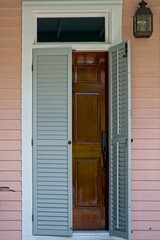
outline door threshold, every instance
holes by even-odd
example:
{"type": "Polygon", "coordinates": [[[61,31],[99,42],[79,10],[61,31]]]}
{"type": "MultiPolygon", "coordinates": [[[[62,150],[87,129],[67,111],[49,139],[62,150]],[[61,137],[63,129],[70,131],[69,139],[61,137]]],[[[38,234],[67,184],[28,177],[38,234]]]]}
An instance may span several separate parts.
{"type": "Polygon", "coordinates": [[[109,236],[109,232],[107,231],[96,231],[92,230],[94,231],[73,231],[73,235],[70,237],[51,236],[23,236],[22,239],[25,240],[125,240],[121,238],[111,237],[109,236]]]}
{"type": "Polygon", "coordinates": [[[76,236],[78,240],[79,238],[81,239],[85,239],[89,240],[89,239],[93,240],[95,239],[97,240],[98,238],[101,239],[109,239],[109,232],[104,230],[105,231],[98,230],[100,231],[95,230],[81,231],[76,230],[78,231],[73,231],[73,238],[74,236],[76,240],[76,236]]]}
{"type": "Polygon", "coordinates": [[[73,236],[69,239],[78,240],[123,240],[122,238],[118,238],[112,237],[109,236],[109,232],[106,230],[107,231],[103,230],[96,231],[98,230],[93,231],[95,230],[87,231],[80,231],[76,230],[78,231],[73,231],[73,236]]]}

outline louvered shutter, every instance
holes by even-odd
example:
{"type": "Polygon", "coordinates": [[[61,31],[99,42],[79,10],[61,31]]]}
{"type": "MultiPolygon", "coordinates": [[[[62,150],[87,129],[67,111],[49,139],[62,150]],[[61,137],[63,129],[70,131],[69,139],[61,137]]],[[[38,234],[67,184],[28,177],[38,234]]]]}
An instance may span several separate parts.
{"type": "Polygon", "coordinates": [[[34,235],[59,235],[63,236],[72,234],[72,186],[71,188],[72,180],[72,149],[70,141],[72,136],[71,129],[71,93],[72,79],[71,75],[72,57],[72,53],[70,49],[65,49],[37,49],[33,50],[33,231],[34,235]]]}
{"type": "Polygon", "coordinates": [[[110,70],[109,81],[109,86],[110,92],[109,96],[110,104],[110,142],[109,146],[110,174],[110,235],[124,238],[129,240],[131,231],[130,226],[130,156],[131,134],[131,126],[130,121],[131,113],[130,98],[131,100],[130,83],[130,47],[129,42],[126,42],[110,48],[109,55],[110,70]]]}

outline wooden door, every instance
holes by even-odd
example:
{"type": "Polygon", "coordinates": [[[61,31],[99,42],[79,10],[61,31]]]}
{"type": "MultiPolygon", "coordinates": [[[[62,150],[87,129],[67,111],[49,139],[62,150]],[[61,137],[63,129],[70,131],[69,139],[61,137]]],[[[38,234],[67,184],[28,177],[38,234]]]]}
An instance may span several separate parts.
{"type": "Polygon", "coordinates": [[[108,166],[106,171],[102,171],[103,165],[103,155],[101,149],[101,132],[108,132],[107,104],[107,53],[97,52],[73,52],[73,228],[81,230],[95,230],[108,228],[108,166]]]}

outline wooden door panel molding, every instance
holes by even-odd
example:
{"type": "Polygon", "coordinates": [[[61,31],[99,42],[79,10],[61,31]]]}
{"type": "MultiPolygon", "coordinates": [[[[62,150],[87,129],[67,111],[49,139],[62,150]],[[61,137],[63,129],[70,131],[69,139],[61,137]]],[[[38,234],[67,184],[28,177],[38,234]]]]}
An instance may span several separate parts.
{"type": "Polygon", "coordinates": [[[96,144],[90,143],[92,144],[74,144],[73,153],[74,157],[77,158],[83,158],[84,155],[87,158],[99,158],[99,157],[101,154],[101,145],[100,143],[96,144]]]}
{"type": "Polygon", "coordinates": [[[103,227],[100,227],[101,223],[100,225],[101,213],[93,210],[92,212],[92,216],[90,213],[90,210],[84,210],[86,211],[82,210],[80,211],[76,209],[75,209],[73,213],[73,221],[75,225],[74,229],[92,230],[93,230],[97,229],[97,226],[99,226],[99,229],[103,229],[103,227]]]}
{"type": "Polygon", "coordinates": [[[75,102],[74,108],[75,110],[74,114],[74,118],[76,121],[74,123],[74,133],[73,137],[74,139],[74,143],[80,143],[78,142],[85,143],[96,143],[100,141],[100,99],[99,94],[82,93],[78,93],[76,94],[75,95],[75,99],[74,104],[75,102]]]}
{"type": "Polygon", "coordinates": [[[99,65],[94,65],[92,66],[88,65],[84,65],[82,66],[77,66],[77,73],[75,77],[75,82],[78,83],[82,83],[86,84],[89,83],[98,84],[99,82],[99,76],[100,72],[99,65]]]}
{"type": "Polygon", "coordinates": [[[77,178],[76,187],[77,196],[76,201],[76,206],[77,208],[81,207],[85,208],[100,207],[98,206],[99,202],[99,192],[97,179],[99,179],[98,176],[100,161],[100,159],[94,159],[88,158],[90,159],[75,159],[76,169],[76,180],[77,178]]]}

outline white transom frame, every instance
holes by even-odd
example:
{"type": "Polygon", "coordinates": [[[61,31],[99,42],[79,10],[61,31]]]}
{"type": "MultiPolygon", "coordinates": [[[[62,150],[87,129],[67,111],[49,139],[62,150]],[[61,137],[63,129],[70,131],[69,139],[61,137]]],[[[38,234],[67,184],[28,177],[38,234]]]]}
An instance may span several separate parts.
{"type": "Polygon", "coordinates": [[[23,8],[23,14],[24,26],[25,24],[25,19],[29,18],[27,22],[30,33],[32,30],[32,46],[37,47],[41,45],[44,47],[47,46],[51,46],[55,47],[60,46],[72,46],[73,49],[80,50],[89,50],[87,49],[100,50],[105,51],[109,49],[110,46],[120,43],[122,39],[122,2],[120,5],[120,1],[113,0],[113,4],[109,3],[112,1],[104,0],[106,1],[98,1],[98,3],[94,3],[96,2],[91,0],[89,5],[89,1],[85,2],[77,3],[76,5],[75,1],[71,3],[66,3],[66,1],[59,1],[59,3],[52,1],[47,5],[48,0],[45,5],[43,1],[40,3],[35,1],[31,1],[24,3],[23,8]],[[37,43],[37,18],[41,18],[52,17],[52,18],[57,17],[105,17],[105,42],[103,43],[98,42],[86,43],[88,42],[80,43],[37,43]],[[28,16],[27,18],[26,13],[28,16]]]}
{"type": "MultiPolygon", "coordinates": [[[[69,47],[76,50],[91,51],[108,51],[109,47],[122,41],[122,1],[118,0],[110,0],[101,1],[77,1],[77,4],[70,1],[66,5],[66,1],[51,1],[39,2],[31,1],[23,3],[23,7],[22,50],[22,186],[23,192],[22,199],[23,207],[22,228],[23,240],[32,239],[37,239],[37,237],[32,235],[32,146],[31,142],[32,138],[32,48],[69,47]],[[37,17],[47,17],[64,16],[69,16],[67,17],[76,16],[80,17],[89,16],[101,16],[105,17],[106,25],[106,34],[108,33],[105,43],[37,43],[37,17]]],[[[49,236],[46,240],[50,240],[49,236]]]]}
{"type": "MultiPolygon", "coordinates": [[[[38,43],[37,40],[37,19],[40,18],[72,18],[95,17],[104,17],[105,21],[105,42],[100,44],[111,44],[112,40],[111,27],[112,23],[111,18],[112,15],[111,10],[103,10],[99,12],[95,11],[90,12],[86,11],[86,10],[82,12],[75,10],[74,11],[74,12],[69,11],[65,12],[47,12],[47,11],[40,13],[42,12],[35,13],[35,20],[34,43],[37,44],[46,45],[52,44],[61,45],[65,46],[64,45],[68,46],[68,44],[73,45],[71,46],[75,45],[75,43],[74,42],[64,43],[57,42],[51,43],[52,42],[38,43]]],[[[94,43],[93,42],[81,43],[79,42],[78,44],[77,42],[76,45],[80,44],[84,45],[97,44],[99,45],[100,42],[94,43]]]]}

